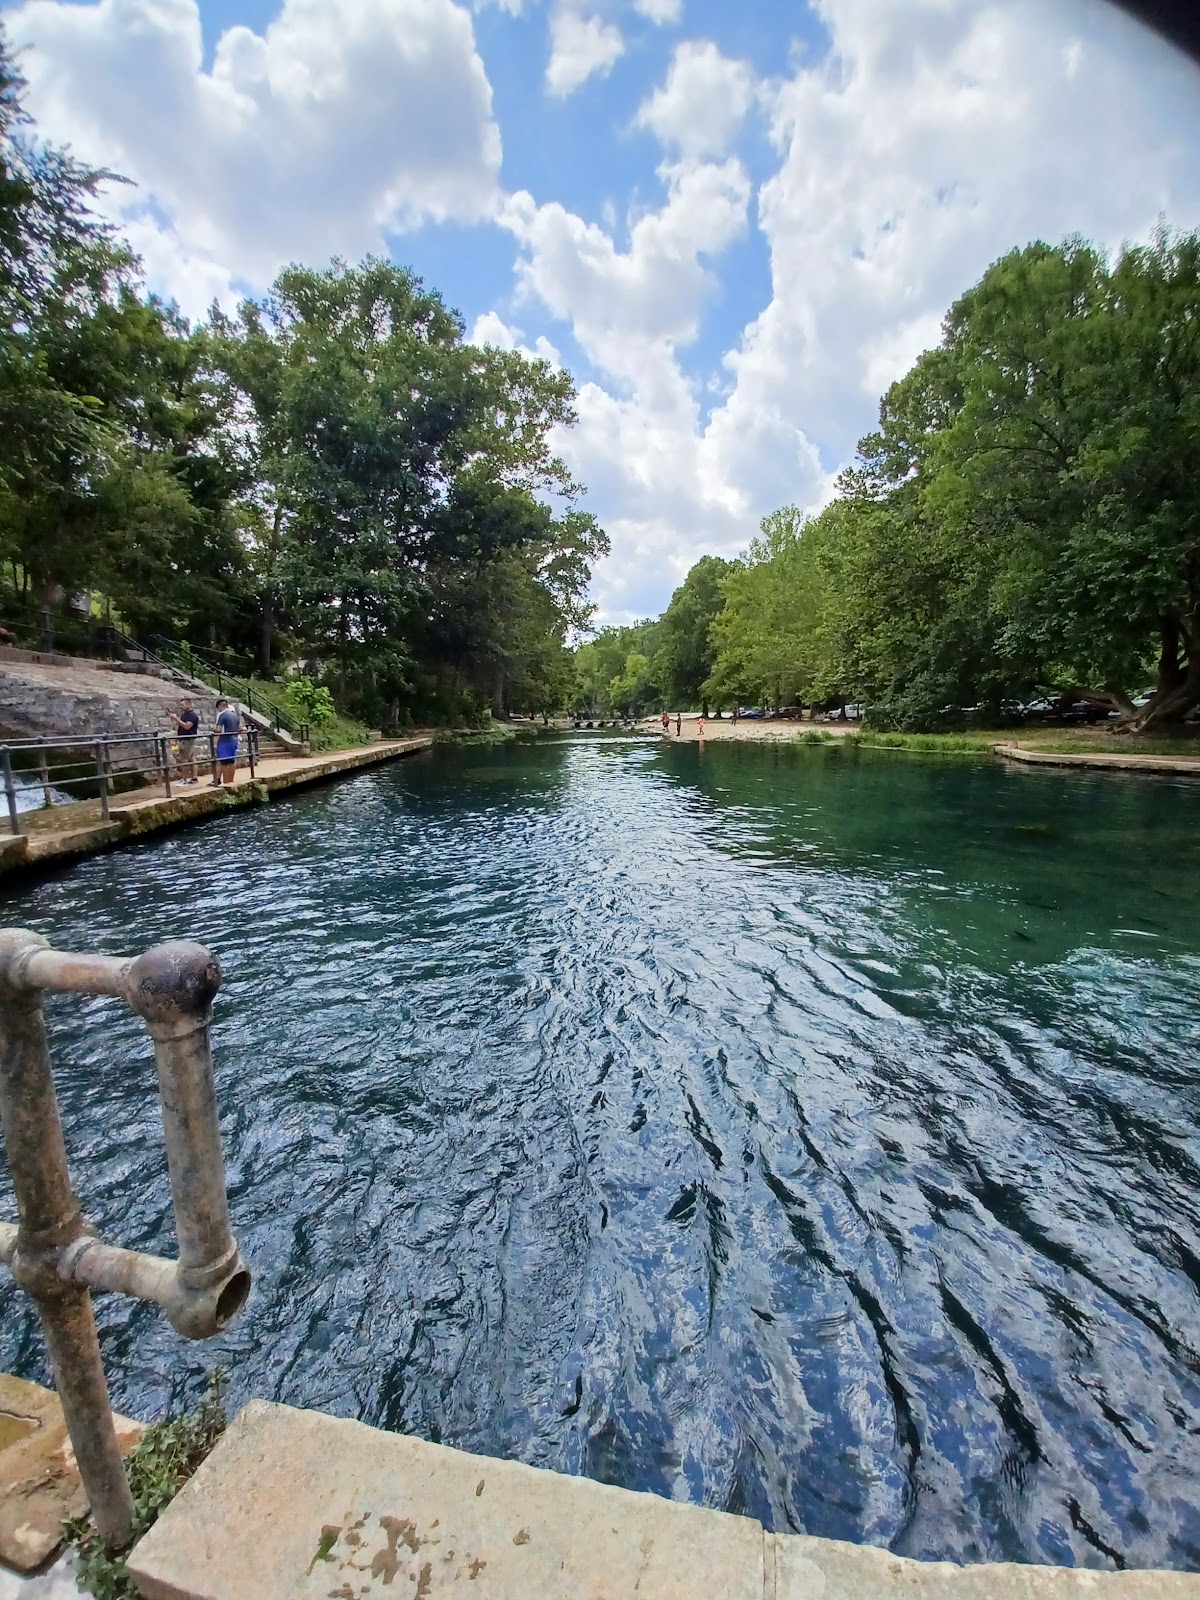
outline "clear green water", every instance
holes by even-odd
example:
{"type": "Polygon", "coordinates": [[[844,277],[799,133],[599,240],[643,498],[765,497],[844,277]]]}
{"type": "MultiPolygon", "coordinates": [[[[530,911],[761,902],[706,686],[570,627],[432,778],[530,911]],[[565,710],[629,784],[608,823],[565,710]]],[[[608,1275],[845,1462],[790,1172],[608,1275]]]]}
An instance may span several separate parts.
{"type": "MultiPolygon", "coordinates": [[[[186,934],[212,945],[227,968],[215,1035],[233,1214],[257,1284],[243,1322],[213,1346],[185,1347],[153,1312],[111,1299],[100,1305],[106,1360],[120,1408],[145,1415],[194,1391],[207,1361],[229,1363],[235,1391],[308,1404],[468,1447],[760,1516],[770,1526],[875,1542],[921,1556],[1200,1568],[1200,786],[843,750],[673,746],[588,736],[425,756],[263,810],[98,859],[8,896],[4,918],[71,945],[120,952],[186,934]]],[[[85,1206],[115,1242],[152,1250],[173,1248],[149,1053],[141,1032],[112,1002],[60,1000],[50,1008],[64,1117],[85,1206]]],[[[45,1377],[37,1329],[14,1291],[0,1287],[0,1367],[45,1377]]]]}

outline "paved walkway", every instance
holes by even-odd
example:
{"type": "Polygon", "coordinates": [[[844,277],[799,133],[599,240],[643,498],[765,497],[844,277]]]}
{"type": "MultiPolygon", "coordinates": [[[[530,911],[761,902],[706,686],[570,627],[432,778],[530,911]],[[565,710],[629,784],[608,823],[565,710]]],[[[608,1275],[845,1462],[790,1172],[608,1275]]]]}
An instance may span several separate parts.
{"type": "Polygon", "coordinates": [[[1064,767],[1089,767],[1121,771],[1200,776],[1200,758],[1129,754],[1105,751],[1068,753],[1021,747],[1012,743],[999,743],[993,746],[995,753],[1008,760],[1031,765],[1050,765],[1064,767]]]}
{"type": "Polygon", "coordinates": [[[274,794],[325,781],[362,768],[403,757],[431,747],[434,735],[420,735],[405,739],[381,742],[344,751],[323,753],[310,757],[266,757],[256,763],[256,775],[252,780],[247,766],[238,768],[234,786],[216,788],[204,777],[196,787],[185,787],[174,781],[169,799],[162,786],[135,790],[111,800],[109,822],[103,820],[97,800],[21,814],[21,824],[27,831],[20,836],[0,839],[0,875],[64,858],[94,853],[147,833],[225,813],[231,807],[261,803],[274,794]]]}

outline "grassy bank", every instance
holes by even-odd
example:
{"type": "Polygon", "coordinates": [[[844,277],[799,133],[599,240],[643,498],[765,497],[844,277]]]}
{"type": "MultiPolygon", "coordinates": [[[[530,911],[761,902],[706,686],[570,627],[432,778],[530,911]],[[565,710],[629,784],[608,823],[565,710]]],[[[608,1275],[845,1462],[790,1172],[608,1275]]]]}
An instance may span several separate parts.
{"type": "Polygon", "coordinates": [[[364,725],[346,716],[336,714],[323,723],[310,726],[310,743],[313,753],[348,749],[372,743],[369,729],[364,725]]]}
{"type": "Polygon", "coordinates": [[[988,755],[994,745],[1009,736],[1002,733],[980,734],[944,733],[863,732],[843,736],[842,742],[865,748],[893,750],[944,755],[988,755]]]}
{"type": "Polygon", "coordinates": [[[1058,731],[1031,735],[1026,728],[1015,732],[1005,740],[1028,750],[1059,754],[1095,754],[1119,756],[1153,756],[1200,760],[1200,736],[1182,730],[1174,734],[1146,735],[1119,735],[1108,731],[1068,733],[1058,731]]]}

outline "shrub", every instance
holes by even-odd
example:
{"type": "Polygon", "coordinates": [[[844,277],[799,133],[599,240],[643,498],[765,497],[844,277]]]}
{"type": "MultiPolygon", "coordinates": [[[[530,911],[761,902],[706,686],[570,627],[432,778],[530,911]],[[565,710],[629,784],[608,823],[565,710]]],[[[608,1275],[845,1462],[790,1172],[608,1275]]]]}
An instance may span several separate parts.
{"type": "MultiPolygon", "coordinates": [[[[143,1536],[212,1449],[226,1426],[224,1399],[225,1374],[219,1367],[210,1374],[207,1396],[194,1411],[148,1426],[125,1461],[134,1504],[134,1521],[131,1545],[143,1536]]],[[[77,1552],[76,1575],[79,1586],[98,1600],[139,1600],[139,1592],[126,1571],[124,1553],[112,1552],[105,1546],[89,1514],[64,1522],[67,1541],[77,1552]]]]}
{"type": "Polygon", "coordinates": [[[284,693],[284,699],[289,708],[300,718],[316,728],[333,719],[336,713],[333,697],[326,687],[316,684],[310,676],[298,676],[289,682],[284,693]]]}

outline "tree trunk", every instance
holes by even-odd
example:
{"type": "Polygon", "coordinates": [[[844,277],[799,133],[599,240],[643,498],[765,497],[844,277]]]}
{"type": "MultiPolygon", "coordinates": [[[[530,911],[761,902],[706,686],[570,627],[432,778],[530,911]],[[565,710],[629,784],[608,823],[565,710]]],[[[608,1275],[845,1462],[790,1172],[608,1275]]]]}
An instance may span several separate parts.
{"type": "Polygon", "coordinates": [[[1142,708],[1128,707],[1118,730],[1123,732],[1140,733],[1160,723],[1179,722],[1200,702],[1200,637],[1194,627],[1190,634],[1179,617],[1170,616],[1162,618],[1158,684],[1155,692],[1142,708]]]}
{"type": "Polygon", "coordinates": [[[269,677],[271,667],[275,626],[275,606],[273,596],[268,594],[263,597],[260,642],[260,660],[263,674],[269,677]]]}
{"type": "Polygon", "coordinates": [[[1168,688],[1159,690],[1146,705],[1138,709],[1130,730],[1136,734],[1160,723],[1179,722],[1200,703],[1200,650],[1190,656],[1185,669],[1178,673],[1176,682],[1168,688]]]}

